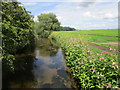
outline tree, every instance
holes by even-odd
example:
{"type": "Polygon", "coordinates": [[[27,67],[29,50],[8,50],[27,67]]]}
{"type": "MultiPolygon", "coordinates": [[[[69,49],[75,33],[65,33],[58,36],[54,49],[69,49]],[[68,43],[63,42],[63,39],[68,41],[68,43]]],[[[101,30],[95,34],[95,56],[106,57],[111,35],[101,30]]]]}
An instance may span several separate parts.
{"type": "Polygon", "coordinates": [[[40,37],[45,37],[46,38],[50,35],[52,31],[57,31],[60,27],[60,23],[56,17],[56,15],[52,13],[47,13],[49,14],[42,14],[38,16],[38,18],[39,22],[37,23],[36,23],[38,27],[36,33],[37,31],[38,35],[42,36],[40,37]]]}
{"type": "Polygon", "coordinates": [[[65,27],[61,26],[59,30],[60,31],[75,31],[77,29],[69,27],[65,27]]]}
{"type": "Polygon", "coordinates": [[[15,1],[17,2],[15,2],[11,0],[8,0],[11,2],[7,2],[5,1],[1,2],[2,10],[1,15],[2,13],[2,39],[3,43],[2,47],[3,51],[3,63],[8,64],[6,65],[13,68],[12,65],[14,58],[15,60],[14,55],[20,51],[24,50],[22,49],[24,48],[32,43],[33,43],[35,36],[34,31],[32,29],[33,20],[31,15],[30,14],[24,7],[20,5],[22,3],[15,1]]]}

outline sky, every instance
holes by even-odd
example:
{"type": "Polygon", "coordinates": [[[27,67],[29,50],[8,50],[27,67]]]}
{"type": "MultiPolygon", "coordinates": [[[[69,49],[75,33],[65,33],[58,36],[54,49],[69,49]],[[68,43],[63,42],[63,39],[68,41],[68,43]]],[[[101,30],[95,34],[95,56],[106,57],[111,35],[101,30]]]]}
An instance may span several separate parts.
{"type": "Polygon", "coordinates": [[[41,14],[42,13],[52,13],[56,14],[57,17],[61,24],[61,26],[67,26],[75,28],[79,30],[83,30],[100,29],[114,29],[118,28],[118,0],[84,0],[28,0],[17,0],[21,2],[22,2],[25,8],[29,11],[31,11],[31,14],[34,15],[34,21],[37,21],[37,16],[41,14]]]}

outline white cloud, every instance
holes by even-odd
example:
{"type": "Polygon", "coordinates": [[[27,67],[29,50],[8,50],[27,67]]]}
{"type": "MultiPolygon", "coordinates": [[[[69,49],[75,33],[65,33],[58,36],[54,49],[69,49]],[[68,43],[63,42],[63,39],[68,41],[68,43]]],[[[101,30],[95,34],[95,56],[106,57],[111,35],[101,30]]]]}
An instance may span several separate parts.
{"type": "Polygon", "coordinates": [[[45,6],[45,7],[53,5],[50,3],[42,3],[41,6],[45,6]]]}
{"type": "Polygon", "coordinates": [[[95,2],[93,1],[100,2],[118,2],[120,0],[23,0],[25,1],[21,0],[19,0],[17,1],[24,2],[95,2]]]}
{"type": "Polygon", "coordinates": [[[90,18],[96,18],[96,16],[95,16],[90,12],[88,11],[84,13],[84,16],[90,18]]]}
{"type": "Polygon", "coordinates": [[[116,14],[110,13],[106,13],[105,16],[107,18],[117,18],[119,16],[116,14]]]}
{"type": "Polygon", "coordinates": [[[30,2],[32,3],[28,2],[23,2],[23,5],[36,5],[38,3],[36,2],[30,2]]]}
{"type": "Polygon", "coordinates": [[[66,26],[70,25],[68,26],[73,26],[79,29],[99,28],[117,28],[117,18],[116,20],[118,12],[117,7],[117,3],[113,3],[107,4],[106,2],[106,5],[102,5],[101,2],[97,2],[97,3],[90,4],[92,5],[88,7],[90,8],[85,8],[79,7],[78,9],[78,5],[81,5],[77,3],[72,4],[72,6],[71,8],[71,4],[67,3],[63,3],[57,6],[55,6],[57,7],[50,12],[54,12],[58,17],[58,18],[62,24],[62,25],[66,26]],[[99,6],[96,5],[100,4],[99,5],[99,6]]]}
{"type": "Polygon", "coordinates": [[[34,15],[34,21],[38,21],[37,15],[34,15]]]}
{"type": "MultiPolygon", "coordinates": [[[[78,29],[94,29],[111,28],[117,28],[118,24],[117,25],[118,9],[117,4],[119,3],[115,2],[111,2],[113,3],[105,2],[107,3],[99,2],[97,0],[93,3],[88,3],[84,2],[80,3],[81,2],[77,3],[69,3],[67,2],[61,3],[51,10],[49,11],[45,11],[42,13],[47,13],[52,12],[56,14],[58,19],[59,19],[60,23],[61,21],[62,26],[69,26],[74,27],[78,29]]],[[[36,18],[35,20],[37,20],[36,18]]]]}

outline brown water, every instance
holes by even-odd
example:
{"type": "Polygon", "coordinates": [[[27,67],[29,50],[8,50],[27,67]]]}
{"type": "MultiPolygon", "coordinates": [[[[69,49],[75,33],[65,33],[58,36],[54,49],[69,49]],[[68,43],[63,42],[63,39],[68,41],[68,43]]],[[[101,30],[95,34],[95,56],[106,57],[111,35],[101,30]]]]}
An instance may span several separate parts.
{"type": "Polygon", "coordinates": [[[14,63],[15,67],[15,73],[8,73],[7,71],[3,72],[3,88],[72,88],[72,84],[69,76],[66,71],[66,65],[64,57],[62,50],[56,43],[51,41],[48,39],[39,39],[36,44],[36,46],[34,52],[26,54],[16,55],[16,59],[14,63]]]}

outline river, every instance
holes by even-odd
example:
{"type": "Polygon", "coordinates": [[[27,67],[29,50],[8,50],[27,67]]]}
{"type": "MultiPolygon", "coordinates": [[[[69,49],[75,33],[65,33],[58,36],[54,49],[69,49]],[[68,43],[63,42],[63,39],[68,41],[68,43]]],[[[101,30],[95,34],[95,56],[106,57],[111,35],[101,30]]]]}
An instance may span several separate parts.
{"type": "Polygon", "coordinates": [[[3,88],[73,88],[73,83],[69,74],[67,73],[66,68],[66,63],[63,52],[61,48],[57,43],[52,41],[48,39],[41,39],[37,40],[35,47],[32,53],[28,53],[17,55],[16,54],[16,59],[14,62],[15,68],[15,72],[13,73],[9,73],[3,72],[3,88]]]}

